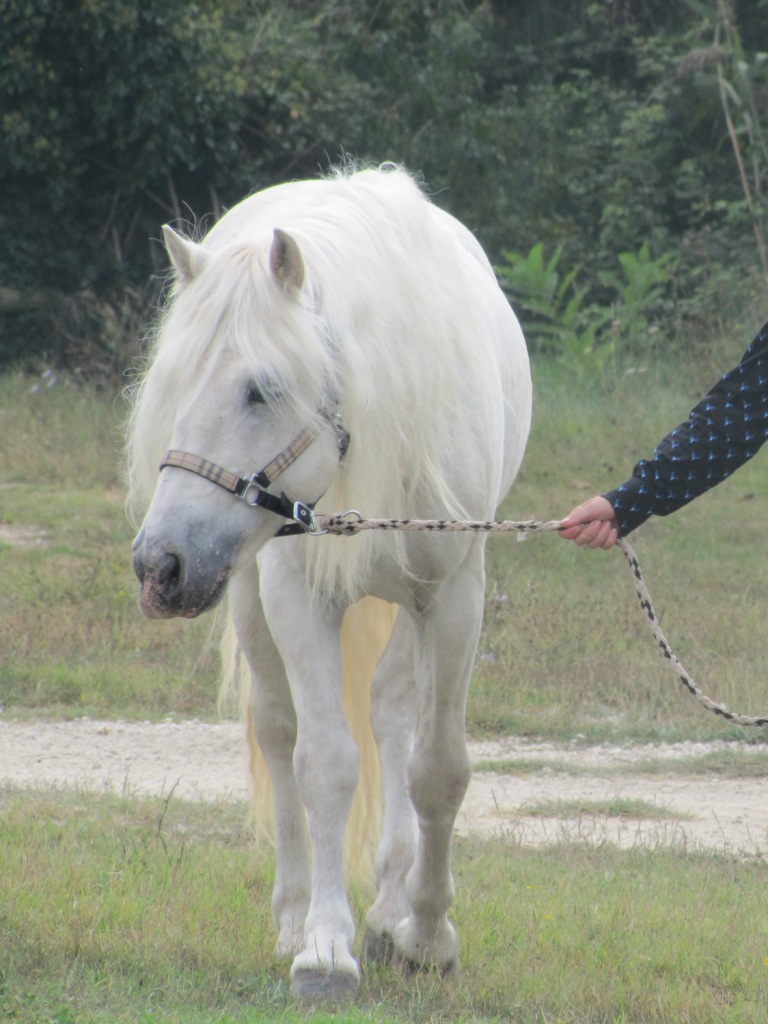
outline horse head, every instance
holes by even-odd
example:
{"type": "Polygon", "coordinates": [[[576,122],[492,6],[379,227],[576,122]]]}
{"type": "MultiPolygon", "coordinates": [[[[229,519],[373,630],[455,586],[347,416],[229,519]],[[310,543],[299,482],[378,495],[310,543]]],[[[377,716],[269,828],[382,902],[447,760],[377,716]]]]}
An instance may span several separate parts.
{"type": "Polygon", "coordinates": [[[295,500],[311,505],[324,493],[338,467],[340,432],[325,398],[295,399],[296,382],[289,383],[278,358],[260,360],[258,335],[296,320],[304,331],[313,329],[306,295],[304,262],[296,240],[277,229],[266,247],[243,246],[218,255],[166,228],[165,241],[175,272],[176,285],[170,311],[162,327],[158,353],[144,383],[141,398],[148,427],[162,421],[170,450],[162,460],[149,506],[133,546],[133,565],[141,586],[140,608],[147,617],[194,617],[216,605],[240,559],[250,557],[284,526],[295,500]],[[180,351],[195,331],[205,334],[189,345],[186,362],[180,351]],[[260,295],[261,315],[255,314],[260,295]]]}

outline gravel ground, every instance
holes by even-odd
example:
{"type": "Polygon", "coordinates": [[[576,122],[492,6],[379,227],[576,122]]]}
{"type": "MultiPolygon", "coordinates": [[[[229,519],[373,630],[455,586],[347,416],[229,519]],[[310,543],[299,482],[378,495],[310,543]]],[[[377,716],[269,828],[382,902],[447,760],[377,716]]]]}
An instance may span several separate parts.
{"type": "MultiPolygon", "coordinates": [[[[710,848],[739,855],[763,855],[768,849],[768,778],[732,778],[677,773],[644,775],[639,769],[644,761],[663,758],[684,762],[712,750],[739,748],[751,753],[757,748],[737,743],[686,743],[667,745],[603,746],[561,745],[512,739],[469,745],[473,762],[504,759],[541,760],[542,769],[516,776],[476,770],[457,823],[459,833],[503,833],[527,845],[570,839],[587,842],[606,841],[625,846],[672,843],[692,849],[710,848]],[[640,800],[661,812],[656,816],[651,809],[646,817],[609,817],[588,813],[587,804],[617,799],[640,800]],[[582,812],[565,818],[526,813],[534,805],[559,800],[582,804],[582,812]],[[662,817],[662,812],[674,812],[684,818],[662,817]]],[[[19,786],[52,786],[153,795],[167,795],[173,787],[178,799],[248,801],[245,737],[240,723],[163,722],[154,724],[81,720],[54,723],[0,722],[0,784],[19,786]]]]}

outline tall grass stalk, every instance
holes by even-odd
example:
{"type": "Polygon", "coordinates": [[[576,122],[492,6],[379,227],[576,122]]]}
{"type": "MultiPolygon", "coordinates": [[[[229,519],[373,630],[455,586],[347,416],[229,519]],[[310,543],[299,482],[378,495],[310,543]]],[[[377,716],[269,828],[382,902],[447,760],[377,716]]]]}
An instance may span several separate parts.
{"type": "Polygon", "coordinates": [[[748,62],[738,30],[731,0],[718,0],[718,23],[716,33],[716,45],[723,43],[727,61],[718,61],[717,76],[722,108],[739,175],[740,182],[751,220],[757,249],[765,281],[768,283],[768,248],[765,235],[765,218],[766,208],[763,182],[768,168],[768,141],[762,122],[761,103],[756,94],[757,85],[765,75],[766,53],[758,53],[752,65],[748,62]]]}

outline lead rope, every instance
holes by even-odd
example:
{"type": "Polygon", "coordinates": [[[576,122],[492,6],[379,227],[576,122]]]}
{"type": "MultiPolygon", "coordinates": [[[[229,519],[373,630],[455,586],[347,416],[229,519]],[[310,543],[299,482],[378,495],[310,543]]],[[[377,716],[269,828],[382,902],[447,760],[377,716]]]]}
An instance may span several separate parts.
{"type": "Polygon", "coordinates": [[[760,717],[741,715],[731,711],[724,705],[714,701],[703,693],[682,665],[672,650],[661,629],[653,609],[649,592],[641,574],[637,557],[633,549],[625,540],[620,538],[617,545],[626,558],[632,572],[635,590],[649,628],[664,656],[669,662],[680,682],[699,703],[708,710],[734,724],[742,726],[761,726],[768,725],[768,717],[760,717]]]}
{"type": "MultiPolygon", "coordinates": [[[[487,521],[364,519],[355,511],[335,515],[314,514],[313,534],[324,533],[349,536],[365,530],[423,531],[442,533],[466,531],[481,533],[516,532],[520,541],[532,533],[555,532],[560,528],[560,521],[487,521]]],[[[741,726],[768,726],[768,717],[746,716],[731,711],[724,705],[716,702],[704,694],[673,652],[660,627],[634,550],[626,540],[620,538],[616,545],[625,557],[631,570],[636,594],[650,632],[684,688],[706,709],[733,724],[741,726]]]]}

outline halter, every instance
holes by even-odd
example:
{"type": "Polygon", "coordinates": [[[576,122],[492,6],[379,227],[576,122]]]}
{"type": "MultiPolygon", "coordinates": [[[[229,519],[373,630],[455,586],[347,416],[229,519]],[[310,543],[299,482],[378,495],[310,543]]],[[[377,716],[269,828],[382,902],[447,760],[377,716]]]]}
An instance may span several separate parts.
{"type": "MultiPolygon", "coordinates": [[[[315,528],[313,504],[291,501],[283,491],[279,497],[267,491],[269,485],[303,454],[317,436],[313,430],[305,427],[293,441],[262,469],[248,477],[242,477],[200,456],[178,450],[168,450],[160,463],[159,472],[166,467],[179,468],[193,473],[206,479],[246,502],[250,507],[260,507],[292,521],[280,529],[275,536],[317,532],[315,528]]],[[[339,452],[339,461],[343,459],[349,444],[350,436],[338,422],[334,422],[339,452]]]]}

